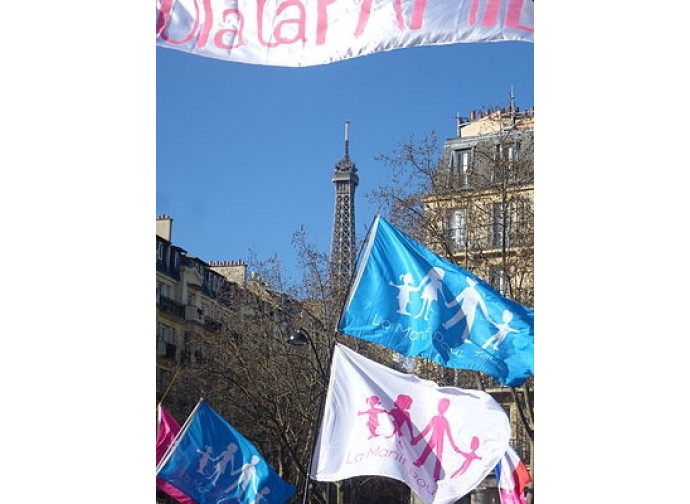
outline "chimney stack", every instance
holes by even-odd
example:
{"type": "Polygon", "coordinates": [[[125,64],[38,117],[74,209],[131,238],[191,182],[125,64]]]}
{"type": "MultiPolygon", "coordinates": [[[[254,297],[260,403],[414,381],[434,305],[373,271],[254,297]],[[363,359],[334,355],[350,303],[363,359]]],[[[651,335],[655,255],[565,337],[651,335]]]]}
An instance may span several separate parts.
{"type": "Polygon", "coordinates": [[[161,237],[171,243],[172,227],[172,218],[166,214],[162,214],[156,218],[156,235],[161,237]]]}

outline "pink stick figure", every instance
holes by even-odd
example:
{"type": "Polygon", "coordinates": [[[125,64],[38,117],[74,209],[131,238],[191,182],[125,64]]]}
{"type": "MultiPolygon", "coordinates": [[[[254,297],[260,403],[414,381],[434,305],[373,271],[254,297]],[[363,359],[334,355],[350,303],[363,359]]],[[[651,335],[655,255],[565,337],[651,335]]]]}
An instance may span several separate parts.
{"type": "Polygon", "coordinates": [[[370,433],[368,439],[371,439],[379,435],[376,431],[379,425],[378,415],[382,413],[387,413],[387,411],[379,407],[380,403],[380,399],[376,396],[372,396],[367,399],[367,401],[370,407],[369,409],[363,411],[359,411],[357,415],[368,415],[367,425],[369,429],[370,433]]]}
{"type": "Polygon", "coordinates": [[[447,434],[450,443],[455,450],[459,452],[459,448],[456,446],[451,433],[448,421],[443,415],[450,405],[450,400],[447,398],[441,398],[438,403],[438,410],[439,414],[433,417],[429,423],[418,436],[413,439],[411,444],[416,445],[431,430],[431,436],[421,455],[413,464],[418,467],[422,466],[431,452],[435,450],[436,460],[433,477],[436,482],[440,479],[440,473],[442,462],[444,437],[447,434]]]}
{"type": "Polygon", "coordinates": [[[453,479],[455,476],[464,474],[474,460],[483,459],[475,453],[478,448],[480,443],[478,438],[474,435],[471,442],[471,452],[465,452],[456,449],[456,451],[465,457],[465,461],[463,463],[451,476],[453,479]]]}
{"type": "Polygon", "coordinates": [[[394,429],[393,433],[387,437],[389,438],[397,435],[399,443],[403,437],[402,427],[406,424],[409,432],[410,440],[412,440],[414,436],[413,435],[412,424],[409,412],[412,403],[412,399],[410,396],[403,394],[399,394],[394,404],[396,406],[387,413],[391,416],[394,429]]]}

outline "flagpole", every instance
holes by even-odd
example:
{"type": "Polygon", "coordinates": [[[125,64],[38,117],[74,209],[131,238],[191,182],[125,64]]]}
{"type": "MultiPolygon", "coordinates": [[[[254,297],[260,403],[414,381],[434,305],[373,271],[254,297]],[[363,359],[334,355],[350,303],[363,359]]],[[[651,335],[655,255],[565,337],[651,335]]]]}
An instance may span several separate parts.
{"type": "Polygon", "coordinates": [[[162,404],[163,401],[167,395],[176,379],[178,373],[181,367],[181,364],[177,364],[175,371],[171,380],[159,401],[158,405],[162,404]]]}
{"type": "MultiPolygon", "coordinates": [[[[334,352],[335,340],[331,345],[329,358],[326,371],[322,376],[322,389],[320,397],[317,418],[312,434],[311,445],[304,487],[302,504],[307,504],[307,500],[309,492],[309,486],[313,460],[317,436],[317,434],[320,429],[323,416],[323,411],[325,399],[327,392],[329,375],[334,352]]],[[[330,485],[327,481],[326,492],[326,502],[330,504],[330,485]]]]}
{"type": "Polygon", "coordinates": [[[363,267],[364,259],[368,256],[371,246],[371,242],[372,230],[377,229],[379,214],[375,214],[372,224],[367,231],[364,241],[358,253],[356,263],[355,271],[351,274],[346,291],[347,294],[341,307],[336,328],[336,332],[342,321],[342,318],[351,299],[353,284],[356,284],[359,280],[363,267]]]}
{"type": "Polygon", "coordinates": [[[156,475],[158,475],[159,471],[164,465],[170,457],[179,444],[179,442],[188,429],[190,424],[191,420],[200,406],[204,400],[202,396],[194,408],[185,421],[182,427],[170,444],[167,449],[165,453],[157,466],[156,475]]]}

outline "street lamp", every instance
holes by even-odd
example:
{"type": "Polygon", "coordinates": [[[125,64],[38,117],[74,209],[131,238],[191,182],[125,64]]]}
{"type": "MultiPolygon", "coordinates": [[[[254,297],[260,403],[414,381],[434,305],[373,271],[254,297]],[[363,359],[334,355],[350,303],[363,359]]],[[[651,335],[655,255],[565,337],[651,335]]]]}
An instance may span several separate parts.
{"type": "Polygon", "coordinates": [[[288,343],[294,346],[304,346],[309,344],[316,358],[319,369],[321,374],[322,382],[325,388],[327,381],[326,374],[313,341],[311,337],[307,331],[303,329],[299,329],[299,330],[291,334],[288,339],[288,343]]]}
{"type": "MultiPolygon", "coordinates": [[[[288,336],[288,343],[294,346],[305,346],[309,344],[313,352],[318,364],[321,377],[322,390],[321,390],[319,407],[317,415],[321,414],[326,393],[328,380],[324,368],[320,359],[312,338],[307,331],[302,328],[288,336]]],[[[312,432],[311,448],[308,462],[302,504],[307,504],[312,463],[318,424],[318,418],[312,432]]],[[[330,498],[331,490],[330,483],[326,482],[326,503],[330,504],[330,498]]]]}

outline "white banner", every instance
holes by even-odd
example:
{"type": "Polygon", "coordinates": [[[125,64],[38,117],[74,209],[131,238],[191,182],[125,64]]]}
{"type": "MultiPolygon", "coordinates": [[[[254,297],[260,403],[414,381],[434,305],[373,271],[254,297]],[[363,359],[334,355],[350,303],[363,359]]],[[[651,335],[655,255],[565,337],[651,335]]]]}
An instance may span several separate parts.
{"type": "Polygon", "coordinates": [[[534,0],[157,0],[156,45],[211,58],[253,64],[294,67],[319,65],[379,52],[414,46],[477,42],[516,41],[534,42],[534,0]]]}
{"type": "Polygon", "coordinates": [[[322,423],[313,458],[313,478],[320,481],[338,481],[357,476],[374,475],[389,477],[404,482],[427,504],[452,504],[478,486],[498,463],[508,448],[510,429],[508,417],[500,405],[489,395],[480,391],[448,387],[438,387],[435,383],[396,371],[368,359],[338,343],[334,351],[329,385],[322,423]]]}

